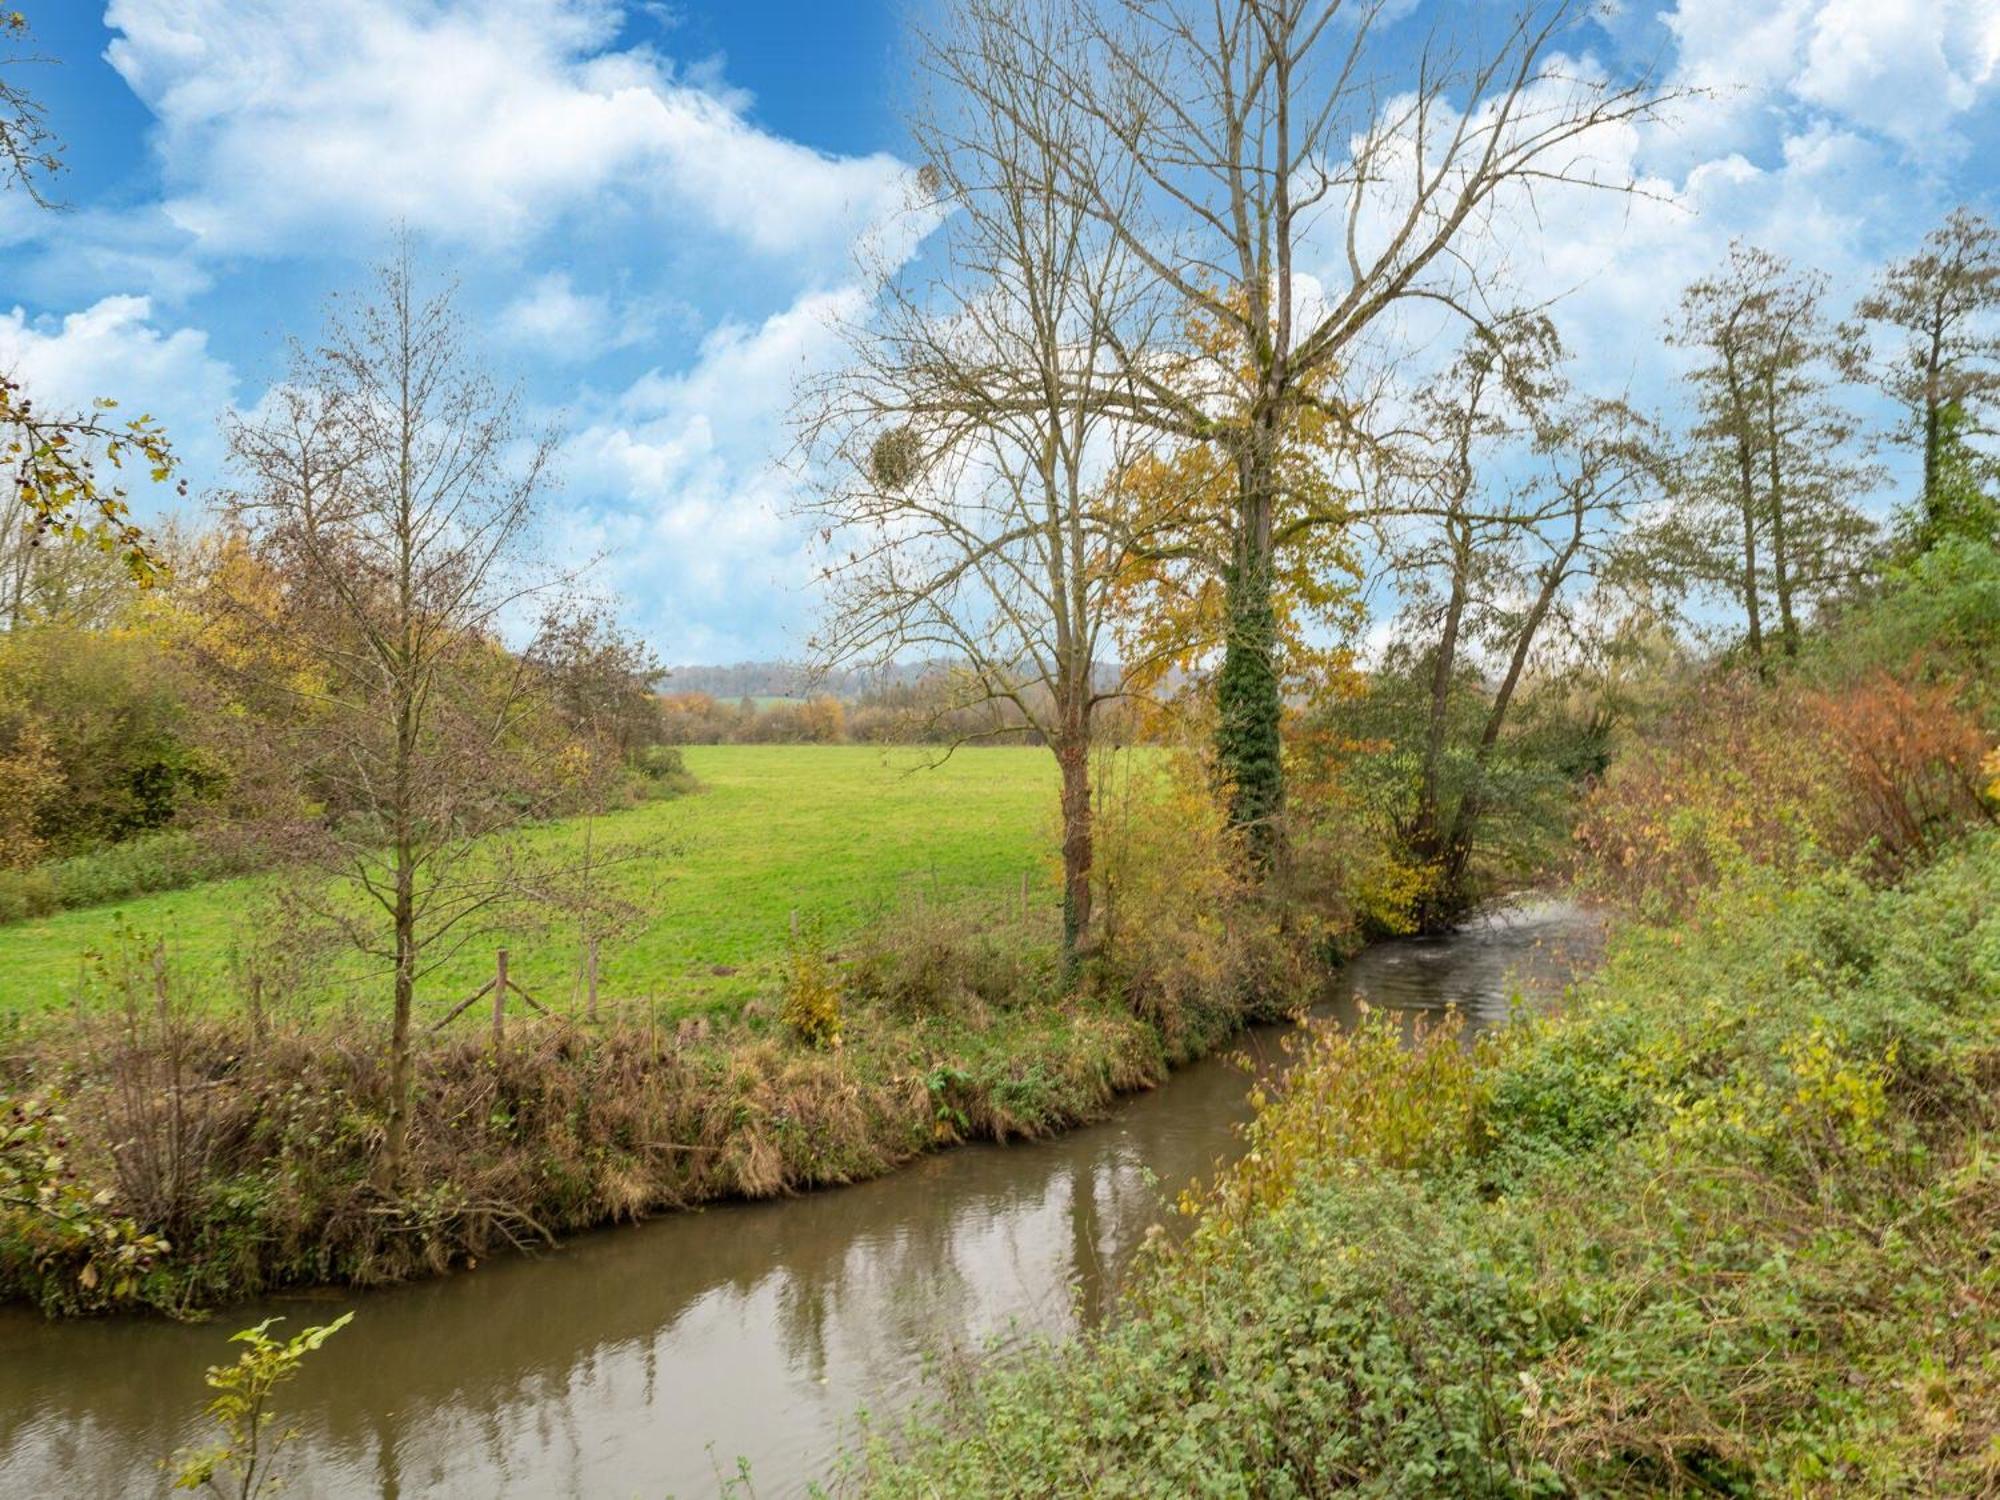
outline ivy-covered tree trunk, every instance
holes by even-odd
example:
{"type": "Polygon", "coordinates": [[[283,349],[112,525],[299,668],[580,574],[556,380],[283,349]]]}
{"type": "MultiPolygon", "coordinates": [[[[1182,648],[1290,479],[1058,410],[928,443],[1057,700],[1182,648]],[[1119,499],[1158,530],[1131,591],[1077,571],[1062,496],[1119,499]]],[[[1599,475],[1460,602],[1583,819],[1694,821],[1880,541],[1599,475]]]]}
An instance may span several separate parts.
{"type": "Polygon", "coordinates": [[[1273,402],[1252,422],[1249,441],[1239,461],[1238,530],[1231,564],[1226,575],[1224,656],[1217,682],[1216,754],[1231,824],[1243,834],[1252,867],[1261,872],[1273,868],[1279,852],[1283,803],[1282,694],[1277,661],[1278,630],[1273,598],[1273,524],[1278,450],[1278,404],[1273,402]]]}
{"type": "Polygon", "coordinates": [[[1228,616],[1224,658],[1218,679],[1216,745],[1219,769],[1225,786],[1231,823],[1244,833],[1253,864],[1267,870],[1276,857],[1283,796],[1281,729],[1282,700],[1275,657],[1277,636],[1268,559],[1258,558],[1233,566],[1227,580],[1228,616]]]}

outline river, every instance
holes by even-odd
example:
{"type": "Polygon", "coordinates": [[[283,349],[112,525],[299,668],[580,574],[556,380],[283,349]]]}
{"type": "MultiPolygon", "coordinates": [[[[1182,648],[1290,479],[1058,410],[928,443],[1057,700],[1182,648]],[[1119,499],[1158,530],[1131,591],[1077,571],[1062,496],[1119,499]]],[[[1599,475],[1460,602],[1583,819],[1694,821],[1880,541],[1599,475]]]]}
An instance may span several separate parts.
{"type": "MultiPolygon", "coordinates": [[[[1213,1058],[1122,1104],[1105,1122],[1039,1143],[952,1149],[875,1182],[788,1199],[723,1205],[584,1236],[547,1255],[502,1259],[444,1280],[362,1293],[343,1288],[229,1309],[206,1326],[123,1320],[51,1324],[20,1308],[0,1308],[0,1496],[121,1497],[168,1493],[158,1462],[178,1445],[204,1439],[202,1368],[230,1356],[226,1334],[275,1314],[292,1330],[354,1308],[356,1316],[282,1393],[285,1417],[302,1431],[287,1460],[292,1497],[690,1496],[712,1494],[743,1458],[764,1500],[800,1491],[854,1435],[857,1410],[891,1415],[925,1393],[939,1361],[1029,1334],[1064,1334],[1098,1317],[1165,1197],[1232,1154],[1246,1108],[1242,1067],[1213,1058]]],[[[1410,1014],[1457,1004],[1476,1026],[1505,1020],[1512,993],[1544,998],[1597,957],[1601,927],[1590,914],[1561,901],[1529,901],[1499,908],[1448,937],[1379,945],[1364,952],[1331,984],[1325,1010],[1348,1019],[1360,1000],[1410,1014]]],[[[1236,1050],[1267,1067],[1280,1057],[1283,1027],[1252,1030],[1236,1050]]]]}

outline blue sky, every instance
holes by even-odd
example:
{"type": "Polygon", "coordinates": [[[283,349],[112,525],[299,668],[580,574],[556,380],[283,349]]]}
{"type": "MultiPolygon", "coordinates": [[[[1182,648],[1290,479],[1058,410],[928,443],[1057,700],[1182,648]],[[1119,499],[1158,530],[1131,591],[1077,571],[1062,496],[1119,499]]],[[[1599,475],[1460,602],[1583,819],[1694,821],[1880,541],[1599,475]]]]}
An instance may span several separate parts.
{"type": "MultiPolygon", "coordinates": [[[[463,281],[466,306],[492,359],[567,436],[549,545],[564,556],[604,555],[598,580],[668,661],[795,655],[813,618],[807,545],[786,512],[785,411],[793,377],[835,357],[829,318],[866,314],[853,247],[903,196],[904,20],[927,0],[43,0],[28,7],[50,66],[19,70],[69,145],[60,216],[0,199],[0,360],[52,401],[110,393],[169,422],[197,495],[221,479],[216,413],[255,402],[282,370],[282,338],[313,333],[327,292],[355,286],[401,222],[463,281]]],[[[1903,253],[1954,202],[2000,210],[2000,0],[1626,0],[1587,40],[1592,65],[1614,73],[1647,62],[1714,95],[1671,122],[1606,139],[1600,150],[1653,189],[1642,203],[1556,202],[1498,246],[1530,290],[1568,292],[1558,315],[1588,383],[1667,402],[1674,362],[1658,334],[1675,292],[1740,235],[1828,271],[1843,303],[1882,256],[1903,253]]],[[[1406,38],[1455,12],[1438,0],[1408,0],[1396,25],[1406,38]]]]}

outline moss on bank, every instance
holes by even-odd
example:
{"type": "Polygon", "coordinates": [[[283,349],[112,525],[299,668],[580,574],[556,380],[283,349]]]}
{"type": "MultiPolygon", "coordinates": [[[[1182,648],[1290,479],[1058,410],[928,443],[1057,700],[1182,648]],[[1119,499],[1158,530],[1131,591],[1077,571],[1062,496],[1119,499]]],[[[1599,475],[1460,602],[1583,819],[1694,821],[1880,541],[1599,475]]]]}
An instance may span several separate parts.
{"type": "Polygon", "coordinates": [[[1190,1204],[1195,1227],[1141,1271],[1121,1317],[1083,1341],[1012,1357],[959,1386],[949,1400],[852,1458],[849,1482],[878,1495],[1986,1494],[2000,1483],[2000,837],[1987,832],[1892,890],[1841,877],[1746,879],[1677,925],[1624,932],[1605,971],[1557,1019],[1531,1020],[1467,1052],[1442,1033],[1405,1052],[1388,1026],[1316,1036],[1285,1091],[1263,1105],[1242,1163],[1190,1204]]]}

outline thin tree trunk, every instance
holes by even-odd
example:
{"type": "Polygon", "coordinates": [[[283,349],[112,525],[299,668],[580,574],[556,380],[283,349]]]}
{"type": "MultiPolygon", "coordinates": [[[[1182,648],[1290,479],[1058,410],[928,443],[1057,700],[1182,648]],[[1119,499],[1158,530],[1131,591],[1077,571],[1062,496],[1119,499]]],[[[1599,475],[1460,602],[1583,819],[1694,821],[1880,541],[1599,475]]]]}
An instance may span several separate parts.
{"type": "Polygon", "coordinates": [[[1939,389],[1939,373],[1944,330],[1939,312],[1934,312],[1925,369],[1922,475],[1922,506],[1927,525],[1934,532],[1940,519],[1940,506],[1937,494],[1938,472],[1942,434],[1942,402],[1939,389]]]}
{"type": "Polygon", "coordinates": [[[1452,555],[1451,587],[1432,670],[1424,756],[1420,774],[1419,803],[1407,842],[1412,853],[1427,863],[1436,860],[1441,853],[1440,820],[1442,761],[1448,733],[1450,693],[1467,596],[1468,543],[1459,521],[1451,523],[1452,555]]]}
{"type": "Polygon", "coordinates": [[[1749,649],[1761,672],[1763,666],[1763,641],[1758,584],[1754,487],[1752,479],[1752,458],[1747,440],[1739,438],[1740,494],[1743,558],[1742,595],[1747,617],[1749,649]]]}
{"type": "Polygon", "coordinates": [[[1089,928],[1092,900],[1093,824],[1090,794],[1087,740],[1080,734],[1066,731],[1056,750],[1061,771],[1061,807],[1063,826],[1063,949],[1065,968],[1074,970],[1089,928]]]}
{"type": "Polygon", "coordinates": [[[395,968],[390,1056],[389,1113],[381,1161],[380,1183],[391,1188],[400,1180],[408,1135],[408,1122],[412,1093],[410,1041],[416,959],[414,897],[408,864],[398,863],[394,915],[395,968]]]}
{"type": "Polygon", "coordinates": [[[1782,646],[1786,656],[1797,656],[1798,634],[1794,613],[1783,478],[1783,466],[1774,392],[1766,382],[1766,423],[1768,499],[1772,530],[1772,561],[1774,584],[1779,611],[1782,646]]]}
{"type": "Polygon", "coordinates": [[[1746,397],[1737,373],[1734,350],[1725,350],[1725,359],[1738,461],[1739,508],[1742,526],[1743,570],[1741,591],[1747,618],[1749,650],[1761,673],[1763,669],[1763,637],[1758,584],[1756,540],[1756,490],[1746,397]]]}
{"type": "Polygon", "coordinates": [[[1567,545],[1543,575],[1542,585],[1516,639],[1508,667],[1489,710],[1475,753],[1471,776],[1456,815],[1448,844],[1444,884],[1456,907],[1464,898],[1463,886],[1476,830],[1485,810],[1484,772],[1499,738],[1533,644],[1571,568],[1584,537],[1584,515],[1580,500],[1574,514],[1575,527],[1567,545]]]}

